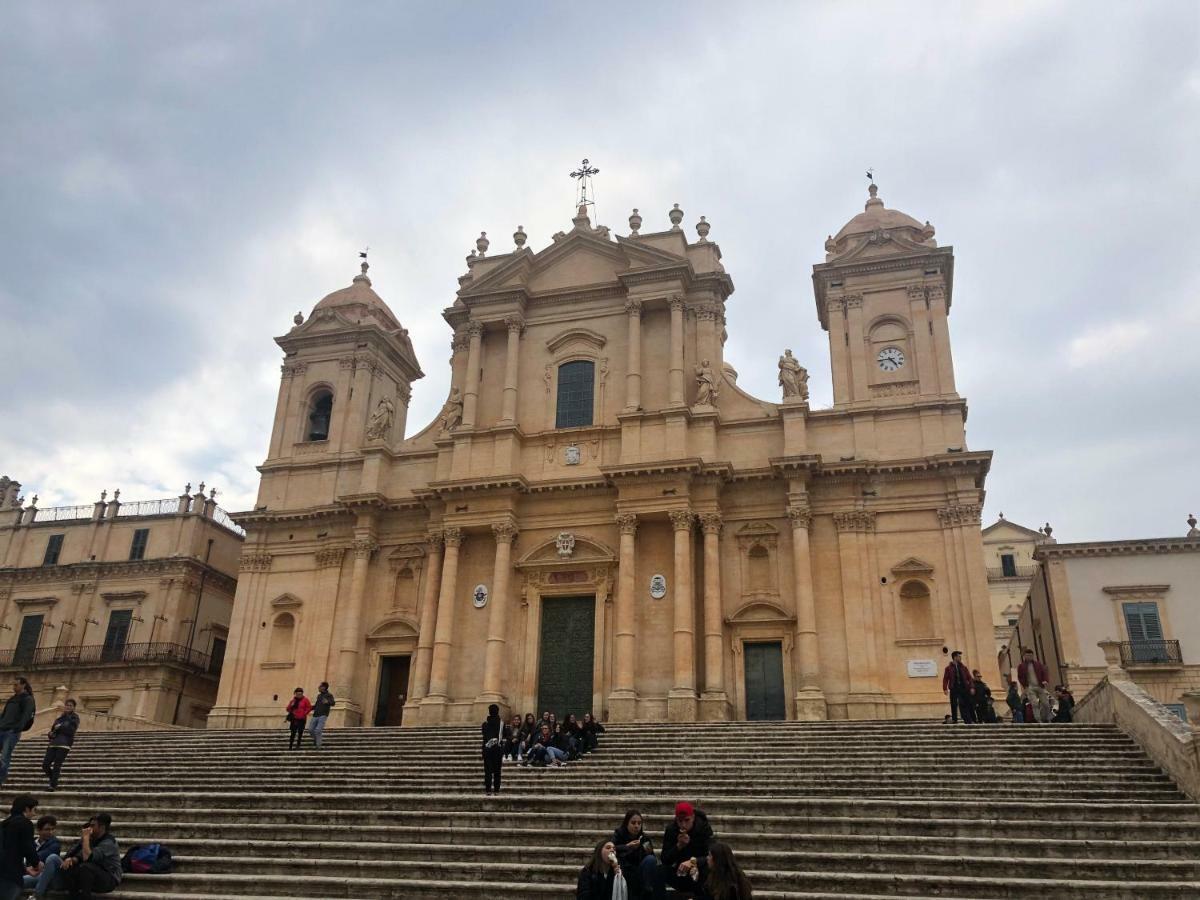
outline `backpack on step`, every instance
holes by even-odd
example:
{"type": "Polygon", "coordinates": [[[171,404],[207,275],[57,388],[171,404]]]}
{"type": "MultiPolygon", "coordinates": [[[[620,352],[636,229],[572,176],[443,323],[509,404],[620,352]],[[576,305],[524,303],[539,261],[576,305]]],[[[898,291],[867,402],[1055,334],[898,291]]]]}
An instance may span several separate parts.
{"type": "Polygon", "coordinates": [[[122,859],[122,870],[131,873],[154,874],[162,874],[169,873],[172,868],[172,854],[167,846],[157,843],[142,845],[135,845],[126,852],[122,859]]]}

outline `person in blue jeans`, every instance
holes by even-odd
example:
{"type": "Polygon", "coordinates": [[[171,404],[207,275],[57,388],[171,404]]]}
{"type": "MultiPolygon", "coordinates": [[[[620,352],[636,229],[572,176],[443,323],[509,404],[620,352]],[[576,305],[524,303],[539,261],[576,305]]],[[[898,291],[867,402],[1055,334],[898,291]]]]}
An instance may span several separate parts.
{"type": "Polygon", "coordinates": [[[43,815],[37,820],[35,844],[39,865],[27,867],[24,882],[24,889],[34,889],[35,897],[42,898],[46,896],[61,865],[61,844],[56,836],[57,818],[52,815],[43,815]]]}
{"type": "Polygon", "coordinates": [[[316,749],[321,747],[323,734],[329,713],[335,703],[335,698],[329,690],[328,682],[322,682],[313,703],[311,714],[312,719],[308,729],[316,749]]]}
{"type": "Polygon", "coordinates": [[[23,731],[31,727],[36,708],[30,684],[24,677],[16,676],[12,682],[13,694],[8,698],[0,715],[0,785],[6,780],[11,766],[12,755],[23,731]]]}

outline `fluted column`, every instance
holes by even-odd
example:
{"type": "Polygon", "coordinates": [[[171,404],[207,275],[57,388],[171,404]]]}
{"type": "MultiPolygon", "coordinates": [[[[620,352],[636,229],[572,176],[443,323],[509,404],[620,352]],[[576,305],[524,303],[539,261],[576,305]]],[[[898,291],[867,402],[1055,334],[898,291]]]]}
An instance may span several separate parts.
{"type": "Polygon", "coordinates": [[[703,701],[705,705],[705,718],[726,718],[723,656],[724,636],[723,631],[720,560],[720,536],[722,528],[722,518],[718,513],[700,515],[703,538],[704,564],[704,591],[703,598],[705,673],[703,701]]]}
{"type": "Polygon", "coordinates": [[[618,581],[614,613],[614,658],[612,674],[612,692],[609,699],[610,717],[615,721],[632,721],[636,716],[635,626],[636,620],[636,546],[637,516],[632,514],[620,514],[615,517],[620,530],[618,581]]]}
{"type": "Polygon", "coordinates": [[[673,686],[668,698],[668,717],[670,721],[694,721],[696,716],[695,672],[694,659],[694,602],[692,570],[692,534],[694,515],[691,510],[674,510],[669,513],[674,533],[673,649],[674,674],[673,686]]]}
{"type": "Polygon", "coordinates": [[[507,327],[507,339],[502,417],[503,422],[515,422],[517,414],[520,336],[524,327],[524,319],[519,316],[510,316],[504,320],[507,327]]]}
{"type": "Polygon", "coordinates": [[[812,517],[811,510],[807,505],[789,506],[787,513],[792,526],[793,590],[796,605],[795,660],[794,668],[796,685],[795,717],[802,720],[822,720],[828,717],[820,680],[820,661],[809,542],[809,533],[812,517]]]}
{"type": "Polygon", "coordinates": [[[669,384],[669,403],[673,406],[684,405],[684,299],[679,296],[674,296],[669,300],[670,312],[670,361],[669,384]]]}
{"type": "Polygon", "coordinates": [[[438,595],[442,572],[442,555],[443,539],[440,531],[432,531],[427,536],[427,547],[426,580],[424,586],[420,613],[418,642],[413,662],[412,680],[409,691],[409,703],[417,703],[426,696],[429,686],[438,595]]]}
{"type": "Polygon", "coordinates": [[[449,527],[444,530],[444,552],[442,576],[437,606],[437,615],[430,675],[429,692],[424,701],[424,705],[444,705],[447,699],[450,658],[453,638],[459,553],[464,536],[461,528],[449,527]]]}
{"type": "Polygon", "coordinates": [[[465,428],[471,428],[475,426],[477,413],[480,378],[481,346],[483,330],[482,323],[472,321],[468,326],[469,344],[467,367],[464,392],[462,424],[465,428]]]}
{"type": "Polygon", "coordinates": [[[354,561],[348,602],[344,612],[339,615],[340,632],[337,676],[335,680],[340,695],[360,703],[362,698],[357,695],[355,679],[359,666],[363,636],[362,621],[367,577],[370,559],[379,547],[372,534],[362,532],[353,542],[354,561]]]}
{"type": "Polygon", "coordinates": [[[491,525],[495,538],[495,556],[488,623],[487,642],[485,654],[483,691],[478,700],[488,703],[503,701],[504,695],[502,678],[509,598],[509,586],[511,567],[511,548],[517,534],[516,524],[510,521],[491,525]]]}
{"type": "Polygon", "coordinates": [[[632,299],[626,302],[625,307],[628,317],[628,348],[625,411],[635,411],[641,407],[641,320],[643,304],[641,300],[632,299]]]}

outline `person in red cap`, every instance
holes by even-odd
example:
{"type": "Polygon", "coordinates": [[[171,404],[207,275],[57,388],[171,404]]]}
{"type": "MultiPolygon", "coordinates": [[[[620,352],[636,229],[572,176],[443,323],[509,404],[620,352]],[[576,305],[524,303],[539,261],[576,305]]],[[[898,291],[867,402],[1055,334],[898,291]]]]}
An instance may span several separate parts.
{"type": "Polygon", "coordinates": [[[654,891],[654,900],[665,900],[667,886],[682,892],[695,893],[706,872],[710,845],[714,838],[714,833],[706,814],[685,801],[676,804],[674,820],[666,826],[661,853],[661,863],[656,872],[654,891]]]}

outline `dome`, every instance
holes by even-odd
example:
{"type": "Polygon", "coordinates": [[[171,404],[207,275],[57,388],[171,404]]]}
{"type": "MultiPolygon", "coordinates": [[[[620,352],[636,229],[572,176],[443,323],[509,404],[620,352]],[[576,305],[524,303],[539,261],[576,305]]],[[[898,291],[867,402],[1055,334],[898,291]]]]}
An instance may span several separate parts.
{"type": "Polygon", "coordinates": [[[354,277],[350,286],[330,293],[315,305],[313,312],[326,309],[339,309],[350,318],[358,320],[369,318],[387,330],[392,331],[400,328],[398,321],[386,304],[372,288],[372,282],[367,275],[368,263],[362,262],[362,273],[354,277]]]}
{"type": "Polygon", "coordinates": [[[903,230],[907,238],[930,247],[937,247],[933,237],[935,230],[928,222],[924,223],[900,211],[886,208],[882,200],[877,197],[878,187],[873,183],[869,187],[870,197],[866,203],[864,211],[851,219],[832,237],[826,242],[826,249],[832,255],[838,255],[847,249],[847,238],[884,231],[903,230]]]}

